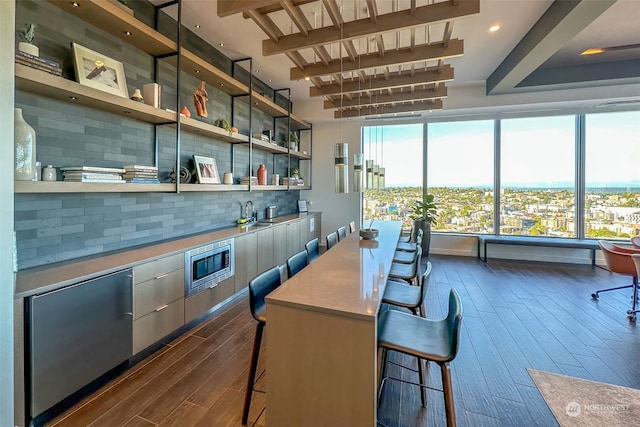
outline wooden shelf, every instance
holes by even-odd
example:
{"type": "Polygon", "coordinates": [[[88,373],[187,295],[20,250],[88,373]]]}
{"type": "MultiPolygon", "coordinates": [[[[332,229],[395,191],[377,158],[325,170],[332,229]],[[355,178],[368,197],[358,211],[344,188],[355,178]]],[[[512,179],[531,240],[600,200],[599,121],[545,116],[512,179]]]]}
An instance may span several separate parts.
{"type": "Polygon", "coordinates": [[[311,159],[311,157],[309,154],[305,154],[302,152],[295,151],[291,151],[290,154],[292,158],[295,158],[305,160],[311,159]]]}
{"type": "MultiPolygon", "coordinates": [[[[181,63],[181,70],[195,77],[204,81],[209,85],[226,93],[233,96],[242,95],[248,95],[250,89],[246,85],[235,79],[218,68],[199,57],[193,53],[183,48],[181,50],[182,54],[181,63]]],[[[168,61],[175,66],[176,62],[175,58],[168,58],[168,61]]]]}
{"type": "Polygon", "coordinates": [[[254,185],[250,187],[252,191],[288,191],[287,186],[283,185],[254,185]]]}
{"type": "Polygon", "coordinates": [[[231,134],[222,128],[191,118],[183,117],[181,119],[181,128],[191,133],[212,137],[221,140],[232,143],[248,143],[249,139],[248,136],[239,134],[231,134]]]}
{"type": "Polygon", "coordinates": [[[154,56],[177,53],[177,44],[167,37],[140,21],[117,5],[104,0],[75,0],[74,2],[66,0],[48,0],[53,4],[91,24],[154,56]]]}
{"type": "Polygon", "coordinates": [[[253,148],[264,151],[276,154],[281,154],[285,155],[288,153],[288,149],[284,147],[257,139],[255,138],[251,138],[253,148]]]}
{"type": "Polygon", "coordinates": [[[57,181],[53,182],[43,181],[14,181],[15,194],[58,193],[126,193],[143,192],[147,193],[154,192],[175,192],[175,184],[168,183],[152,184],[138,184],[124,183],[120,184],[106,183],[93,183],[71,182],[57,181]]]}
{"type": "Polygon", "coordinates": [[[180,184],[180,192],[222,192],[245,191],[249,189],[248,185],[242,185],[236,184],[232,185],[226,184],[180,184]]]}
{"type": "Polygon", "coordinates": [[[300,130],[306,130],[311,129],[311,124],[294,115],[295,114],[290,114],[290,118],[293,124],[300,130]]]}
{"type": "MultiPolygon", "coordinates": [[[[288,116],[288,111],[284,108],[276,104],[275,102],[253,90],[252,93],[252,107],[260,110],[266,113],[271,116],[276,117],[288,116]]],[[[243,97],[239,99],[248,101],[248,97],[243,97]]]]}
{"type": "Polygon", "coordinates": [[[15,64],[15,76],[16,88],[48,97],[85,106],[155,124],[165,123],[175,121],[176,117],[175,113],[160,109],[122,97],[88,87],[72,81],[38,70],[19,64],[15,64]]]}

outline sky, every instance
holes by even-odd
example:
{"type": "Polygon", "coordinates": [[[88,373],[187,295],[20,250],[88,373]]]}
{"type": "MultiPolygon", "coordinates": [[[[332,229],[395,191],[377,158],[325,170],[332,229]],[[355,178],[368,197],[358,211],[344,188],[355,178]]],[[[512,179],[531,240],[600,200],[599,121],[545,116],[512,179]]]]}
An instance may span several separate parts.
{"type": "MultiPolygon", "coordinates": [[[[575,179],[575,115],[501,120],[502,137],[501,144],[502,167],[501,174],[502,185],[510,187],[560,187],[573,186],[575,179]]],[[[428,186],[450,186],[461,187],[493,185],[493,120],[429,124],[428,163],[428,186]]],[[[590,114],[586,116],[586,187],[624,184],[640,187],[640,112],[635,112],[590,114]]],[[[373,159],[386,168],[386,182],[388,186],[422,186],[422,124],[370,127],[364,127],[363,134],[365,159],[373,159]]]]}

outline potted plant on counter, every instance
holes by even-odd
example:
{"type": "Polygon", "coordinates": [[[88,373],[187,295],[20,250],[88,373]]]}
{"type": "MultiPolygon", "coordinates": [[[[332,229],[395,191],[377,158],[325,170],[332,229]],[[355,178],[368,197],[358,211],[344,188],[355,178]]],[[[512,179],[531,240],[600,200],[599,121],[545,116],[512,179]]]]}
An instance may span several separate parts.
{"type": "Polygon", "coordinates": [[[422,252],[424,256],[428,256],[429,252],[431,234],[430,233],[432,224],[436,224],[437,205],[434,201],[434,195],[425,194],[422,200],[414,200],[410,217],[414,222],[412,240],[414,242],[419,228],[423,230],[422,246],[422,252]]]}

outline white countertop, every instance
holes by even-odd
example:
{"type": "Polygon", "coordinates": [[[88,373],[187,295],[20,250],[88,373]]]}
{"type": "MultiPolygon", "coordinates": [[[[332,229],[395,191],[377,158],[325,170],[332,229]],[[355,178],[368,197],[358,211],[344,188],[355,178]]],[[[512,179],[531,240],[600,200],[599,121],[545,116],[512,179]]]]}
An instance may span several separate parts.
{"type": "Polygon", "coordinates": [[[279,304],[332,313],[352,317],[358,317],[366,319],[375,319],[399,238],[402,224],[397,221],[375,221],[373,228],[380,229],[379,237],[375,240],[362,240],[357,231],[351,234],[283,284],[277,289],[267,296],[267,304],[279,304]]]}
{"type": "MultiPolygon", "coordinates": [[[[20,298],[57,289],[65,286],[124,269],[145,262],[182,252],[186,250],[217,241],[240,236],[244,234],[258,231],[268,226],[254,226],[249,227],[239,226],[217,230],[174,240],[146,245],[142,247],[122,250],[105,254],[100,254],[76,260],[68,261],[22,270],[15,275],[15,299],[20,298]]],[[[283,216],[273,219],[273,225],[279,224],[298,219],[308,215],[303,213],[283,216]]]]}

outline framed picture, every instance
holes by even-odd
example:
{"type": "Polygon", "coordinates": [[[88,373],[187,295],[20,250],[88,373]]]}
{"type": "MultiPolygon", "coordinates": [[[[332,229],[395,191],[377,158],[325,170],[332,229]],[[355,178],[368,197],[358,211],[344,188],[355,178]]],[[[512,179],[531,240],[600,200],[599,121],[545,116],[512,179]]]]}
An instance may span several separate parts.
{"type": "Polygon", "coordinates": [[[220,184],[221,183],[217,168],[216,162],[213,158],[194,155],[194,162],[198,179],[198,183],[220,184]]]}
{"type": "Polygon", "coordinates": [[[99,53],[72,42],[72,48],[76,75],[78,83],[116,95],[128,98],[128,90],[125,78],[124,67],[122,63],[107,57],[99,53]]]}

